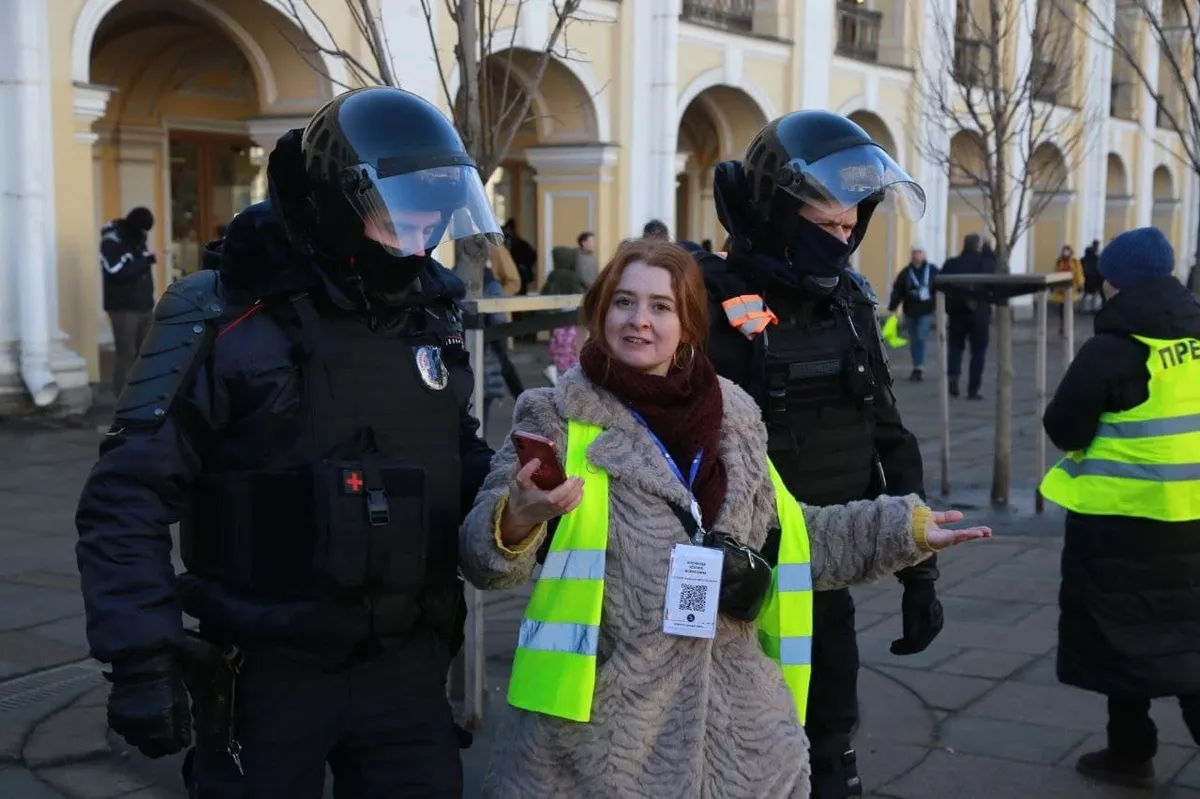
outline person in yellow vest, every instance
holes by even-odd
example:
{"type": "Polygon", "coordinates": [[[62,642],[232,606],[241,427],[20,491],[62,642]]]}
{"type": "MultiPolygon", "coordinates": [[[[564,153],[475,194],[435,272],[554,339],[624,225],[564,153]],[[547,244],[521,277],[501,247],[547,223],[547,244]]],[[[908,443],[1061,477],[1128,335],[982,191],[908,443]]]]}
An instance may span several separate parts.
{"type": "Polygon", "coordinates": [[[494,797],[809,797],[808,743],[803,730],[812,634],[812,591],[879,579],[951,543],[991,535],[986,528],[947,530],[938,525],[961,519],[961,513],[932,513],[915,494],[820,508],[802,507],[785,491],[767,457],[767,435],[752,397],[718,375],[702,351],[709,320],[700,266],[679,246],[642,240],[623,245],[589,290],[580,309],[591,334],[578,366],[563,375],[557,387],[527,391],[518,401],[513,429],[553,440],[569,479],[548,492],[534,487],[535,459],[520,467],[511,441],[503,448],[460,531],[460,559],[465,578],[482,589],[513,589],[529,580],[540,555],[543,565],[521,625],[508,694],[511,709],[502,722],[483,794],[494,797]]]}
{"type": "Polygon", "coordinates": [[[1178,697],[1188,729],[1200,745],[1200,304],[1173,275],[1174,253],[1165,236],[1155,228],[1140,228],[1119,235],[1101,252],[1099,264],[1106,304],[1095,317],[1095,335],[1082,346],[1046,410],[1042,424],[1051,441],[1069,453],[1044,477],[1042,495],[1067,510],[1063,555],[1057,671],[1060,682],[1106,695],[1108,708],[1107,747],[1081,756],[1076,765],[1079,772],[1108,783],[1152,787],[1158,733],[1149,713],[1152,698],[1178,697]]]}

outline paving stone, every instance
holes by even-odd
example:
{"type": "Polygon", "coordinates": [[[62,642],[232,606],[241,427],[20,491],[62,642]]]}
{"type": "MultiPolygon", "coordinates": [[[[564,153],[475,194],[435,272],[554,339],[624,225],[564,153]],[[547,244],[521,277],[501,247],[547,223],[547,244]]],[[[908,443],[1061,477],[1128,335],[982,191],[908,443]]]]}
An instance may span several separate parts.
{"type": "Polygon", "coordinates": [[[1014,682],[1002,684],[966,710],[971,715],[1066,729],[1089,733],[1104,730],[1107,722],[1106,702],[1100,696],[1064,686],[1045,686],[1014,682]]]}
{"type": "Polygon", "coordinates": [[[1053,654],[1033,661],[1014,675],[1013,679],[1022,682],[1048,686],[1056,686],[1060,684],[1057,677],[1056,666],[1056,658],[1053,654]]]}
{"type": "Polygon", "coordinates": [[[121,764],[110,761],[67,765],[37,770],[37,776],[58,790],[76,799],[117,799],[137,790],[152,787],[147,780],[121,764]]]}
{"type": "Polygon", "coordinates": [[[41,781],[34,773],[23,767],[14,765],[0,768],[0,797],[7,799],[63,799],[63,794],[41,781]]]}
{"type": "Polygon", "coordinates": [[[94,707],[105,707],[112,686],[106,682],[83,695],[73,703],[73,707],[83,708],[94,707]]]}
{"type": "Polygon", "coordinates": [[[977,622],[956,622],[947,624],[937,641],[959,649],[981,649],[1011,653],[1015,652],[1033,655],[1044,655],[1057,645],[1057,633],[1049,630],[1022,630],[1015,626],[977,622]]]}
{"type": "Polygon", "coordinates": [[[1087,733],[1056,728],[964,715],[959,715],[946,720],[939,729],[939,747],[953,752],[1048,765],[1056,764],[1088,737],[1087,733]]]}
{"type": "Polygon", "coordinates": [[[80,590],[80,575],[76,573],[65,573],[49,571],[29,571],[6,575],[4,579],[10,582],[68,592],[80,590]]]}
{"type": "Polygon", "coordinates": [[[151,787],[138,790],[120,797],[120,799],[180,799],[181,794],[177,791],[169,791],[165,789],[156,787],[151,787]]]}
{"type": "Polygon", "coordinates": [[[1194,750],[1192,750],[1194,756],[1191,759],[1174,777],[1174,783],[1182,787],[1200,790],[1200,755],[1194,754],[1194,750]]]}
{"type": "MultiPolygon", "coordinates": [[[[1164,785],[1173,781],[1177,784],[1185,785],[1177,778],[1195,754],[1195,749],[1171,744],[1160,744],[1158,754],[1154,761],[1158,785],[1164,785]]],[[[1082,754],[1103,749],[1107,744],[1106,734],[1102,732],[1087,736],[1085,740],[1062,759],[1058,765],[1073,768],[1076,761],[1082,754]]],[[[1200,788],[1200,784],[1194,787],[1200,788]]]]}
{"type": "Polygon", "coordinates": [[[1013,673],[1033,660],[1034,656],[1028,654],[979,649],[966,649],[959,655],[943,663],[938,667],[938,671],[967,676],[995,679],[1007,678],[1013,673]]]}
{"type": "Polygon", "coordinates": [[[954,595],[944,595],[939,598],[943,606],[947,625],[952,623],[967,622],[1013,625],[1026,619],[1041,610],[1044,606],[1030,603],[1016,602],[998,603],[994,601],[954,595]]]}
{"type": "Polygon", "coordinates": [[[112,753],[106,737],[107,727],[106,713],[104,707],[70,707],[55,714],[38,725],[26,743],[23,752],[24,761],[31,767],[36,768],[108,756],[112,753]]]}
{"type": "Polygon", "coordinates": [[[880,665],[874,668],[880,672],[896,680],[919,696],[928,709],[960,710],[978,699],[986,692],[996,687],[998,683],[992,680],[913,669],[880,665]]]}
{"type": "Polygon", "coordinates": [[[1146,793],[1090,783],[1070,769],[940,751],[933,751],[921,764],[899,779],[879,789],[882,794],[900,799],[1044,799],[1144,799],[1146,793]]]}
{"type": "Polygon", "coordinates": [[[83,608],[82,597],[78,590],[70,591],[54,590],[0,581],[0,606],[5,609],[0,621],[0,629],[9,630],[28,627],[82,614],[83,608]]]}
{"type": "Polygon", "coordinates": [[[876,625],[858,636],[858,640],[861,662],[866,664],[897,665],[901,663],[907,668],[931,668],[960,654],[961,649],[948,643],[940,636],[923,652],[902,657],[891,654],[890,649],[891,642],[900,637],[901,630],[890,625],[876,625]]]}
{"type": "Polygon", "coordinates": [[[21,759],[25,741],[33,727],[33,723],[24,723],[13,721],[0,722],[0,761],[16,762],[21,759]]]}
{"type": "Polygon", "coordinates": [[[916,767],[931,751],[928,746],[905,744],[888,744],[877,741],[863,740],[861,736],[855,741],[859,774],[866,791],[881,787],[894,780],[916,767]]]}
{"type": "Polygon", "coordinates": [[[994,600],[998,602],[1010,601],[1015,597],[1020,597],[1022,601],[1048,605],[1057,604],[1059,585],[1048,581],[1003,579],[992,577],[990,570],[987,574],[974,577],[960,582],[946,590],[939,590],[942,594],[994,600]]]}
{"type": "Polygon", "coordinates": [[[1043,556],[1016,562],[1003,563],[988,571],[988,577],[1011,580],[1027,580],[1053,583],[1056,587],[1061,581],[1061,561],[1057,558],[1046,557],[1043,553],[1043,556]]]}
{"type": "Polygon", "coordinates": [[[14,664],[24,672],[81,660],[88,656],[87,651],[59,643],[27,631],[0,632],[0,659],[14,664]]]}
{"type": "Polygon", "coordinates": [[[861,633],[866,631],[879,624],[884,623],[894,617],[898,618],[897,613],[873,613],[856,610],[855,624],[857,632],[861,633]]]}
{"type": "Polygon", "coordinates": [[[1020,621],[1017,625],[1018,629],[1047,630],[1057,633],[1060,615],[1059,606],[1055,605],[1041,605],[1036,611],[1020,621]]]}
{"type": "Polygon", "coordinates": [[[935,725],[933,717],[917,695],[895,681],[871,668],[862,668],[859,677],[859,696],[871,697],[869,701],[860,703],[861,722],[857,740],[858,747],[866,747],[887,744],[909,744],[927,747],[932,746],[935,740],[935,725]]]}

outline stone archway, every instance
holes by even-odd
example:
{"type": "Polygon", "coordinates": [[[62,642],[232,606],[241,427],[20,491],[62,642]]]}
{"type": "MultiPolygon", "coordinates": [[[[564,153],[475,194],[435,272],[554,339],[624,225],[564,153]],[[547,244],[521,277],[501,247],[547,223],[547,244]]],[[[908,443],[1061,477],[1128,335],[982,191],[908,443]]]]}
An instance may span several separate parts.
{"type": "Polygon", "coordinates": [[[989,239],[987,221],[984,216],[984,196],[980,186],[986,173],[987,151],[982,137],[976,132],[963,130],[955,134],[949,143],[949,192],[946,209],[946,249],[947,257],[961,253],[964,236],[974,233],[989,239]]]}
{"type": "Polygon", "coordinates": [[[1174,244],[1180,240],[1178,227],[1180,214],[1178,212],[1180,203],[1174,177],[1168,166],[1160,164],[1152,172],[1152,194],[1153,202],[1151,218],[1151,224],[1156,227],[1174,244]]]}
{"type": "Polygon", "coordinates": [[[718,83],[705,88],[688,101],[680,116],[676,150],[676,210],[673,234],[677,239],[689,239],[698,242],[709,239],[716,250],[721,249],[726,235],[717,218],[713,196],[712,178],[715,166],[723,160],[740,160],[746,148],[757,133],[769,121],[768,110],[744,89],[718,83]]]}
{"type": "Polygon", "coordinates": [[[1108,153],[1106,164],[1106,175],[1104,233],[1104,244],[1129,228],[1129,214],[1132,207],[1132,200],[1127,171],[1121,157],[1115,153],[1108,153]]]}
{"type": "MultiPolygon", "coordinates": [[[[1037,218],[1030,227],[1027,239],[1028,267],[1026,271],[1040,273],[1053,272],[1064,245],[1070,245],[1074,251],[1078,247],[1067,238],[1067,211],[1072,195],[1071,175],[1062,152],[1056,145],[1044,141],[1032,154],[1028,162],[1028,169],[1031,174],[1030,187],[1032,194],[1029,201],[1037,203],[1041,210],[1037,218]]],[[[1076,251],[1076,257],[1082,254],[1076,251]]]]}
{"type": "MultiPolygon", "coordinates": [[[[579,234],[587,230],[595,233],[601,259],[617,245],[616,213],[611,171],[616,162],[616,149],[606,143],[610,123],[607,109],[579,72],[555,57],[549,60],[539,82],[533,80],[540,53],[519,47],[490,54],[488,80],[482,88],[494,124],[511,125],[509,111],[521,96],[532,95],[529,115],[521,121],[503,159],[487,181],[494,208],[501,221],[513,220],[517,234],[538,250],[534,274],[535,288],[552,268],[552,249],[557,246],[575,247],[579,234]]],[[[460,92],[457,73],[447,82],[453,91],[460,92]]]]}
{"type": "MultiPolygon", "coordinates": [[[[853,256],[854,267],[866,277],[881,296],[888,292],[895,275],[908,259],[910,253],[899,241],[901,221],[890,207],[881,206],[875,213],[865,238],[853,256]]],[[[857,110],[847,115],[849,119],[857,124],[896,161],[900,163],[897,140],[890,127],[878,114],[865,110],[857,110]]]]}
{"type": "MultiPolygon", "coordinates": [[[[319,49],[292,19],[277,9],[290,7],[279,0],[88,0],[77,19],[72,42],[72,72],[78,81],[75,90],[75,116],[88,127],[76,137],[91,147],[93,198],[89,222],[93,229],[139,205],[150,208],[157,218],[150,245],[161,254],[154,283],[161,292],[173,278],[199,269],[203,247],[242,208],[265,195],[265,160],[280,134],[300,125],[346,81],[340,61],[316,57],[319,49]]],[[[102,351],[112,341],[106,318],[102,317],[99,339],[102,351]]]]}

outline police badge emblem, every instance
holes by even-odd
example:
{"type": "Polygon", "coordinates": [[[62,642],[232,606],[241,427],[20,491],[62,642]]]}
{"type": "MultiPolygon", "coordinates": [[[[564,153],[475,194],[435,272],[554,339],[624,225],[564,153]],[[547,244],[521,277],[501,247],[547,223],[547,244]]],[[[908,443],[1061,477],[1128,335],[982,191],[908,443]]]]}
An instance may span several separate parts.
{"type": "Polygon", "coordinates": [[[436,390],[443,390],[448,384],[448,370],[442,357],[441,347],[428,345],[413,348],[417,367],[422,379],[429,388],[436,390]]]}

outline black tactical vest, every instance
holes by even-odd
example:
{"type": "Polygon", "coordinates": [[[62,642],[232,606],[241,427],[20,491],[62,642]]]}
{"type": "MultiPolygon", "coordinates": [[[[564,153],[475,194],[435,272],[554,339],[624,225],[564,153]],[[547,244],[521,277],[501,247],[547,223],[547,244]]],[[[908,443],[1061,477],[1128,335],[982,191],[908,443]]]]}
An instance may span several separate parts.
{"type": "Polygon", "coordinates": [[[870,497],[877,473],[873,419],[876,386],[874,310],[870,300],[844,282],[828,297],[805,294],[797,303],[782,302],[777,298],[766,298],[779,321],[762,335],[762,353],[765,388],[760,400],[769,434],[768,452],[789,489],[798,500],[811,505],[837,504],[870,497]]]}
{"type": "Polygon", "coordinates": [[[306,297],[271,312],[293,339],[301,378],[297,412],[305,421],[291,448],[278,452],[263,470],[208,473],[197,484],[189,512],[181,525],[181,554],[188,571],[266,600],[360,598],[370,607],[376,634],[399,634],[416,623],[421,596],[456,590],[457,532],[462,517],[459,444],[459,405],[450,389],[445,348],[462,346],[461,335],[450,325],[445,307],[416,308],[403,333],[378,334],[347,315],[317,315],[306,297]]]}

